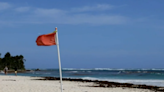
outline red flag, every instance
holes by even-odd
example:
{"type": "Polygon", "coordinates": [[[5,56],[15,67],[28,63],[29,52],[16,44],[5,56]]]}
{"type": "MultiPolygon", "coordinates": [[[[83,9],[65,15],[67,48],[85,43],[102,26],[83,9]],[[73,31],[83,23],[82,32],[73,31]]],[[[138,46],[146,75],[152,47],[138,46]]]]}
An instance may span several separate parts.
{"type": "Polygon", "coordinates": [[[53,33],[41,35],[39,36],[38,37],[36,41],[37,45],[40,46],[47,46],[56,45],[56,32],[53,32],[53,33]]]}

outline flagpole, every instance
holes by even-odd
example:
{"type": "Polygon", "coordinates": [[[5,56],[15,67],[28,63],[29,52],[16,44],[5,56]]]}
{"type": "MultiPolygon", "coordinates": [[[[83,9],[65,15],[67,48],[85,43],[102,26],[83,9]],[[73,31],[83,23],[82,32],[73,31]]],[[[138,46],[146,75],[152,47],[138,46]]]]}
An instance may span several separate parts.
{"type": "Polygon", "coordinates": [[[58,34],[57,27],[55,28],[56,34],[56,42],[58,54],[58,58],[59,66],[60,80],[61,88],[61,92],[63,92],[62,77],[61,64],[60,56],[59,45],[58,34]]]}

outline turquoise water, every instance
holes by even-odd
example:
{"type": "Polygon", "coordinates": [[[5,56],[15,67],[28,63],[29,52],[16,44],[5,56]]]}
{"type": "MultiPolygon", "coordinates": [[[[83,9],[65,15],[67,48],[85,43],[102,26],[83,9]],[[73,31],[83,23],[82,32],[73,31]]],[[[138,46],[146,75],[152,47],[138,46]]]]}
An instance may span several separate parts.
{"type": "MultiPolygon", "coordinates": [[[[125,83],[143,84],[159,86],[163,86],[164,88],[164,69],[111,69],[105,68],[107,69],[102,68],[88,69],[78,69],[67,68],[63,69],[62,68],[62,72],[63,78],[80,78],[84,79],[99,80],[111,81],[125,83]]],[[[25,73],[18,73],[18,75],[23,76],[27,76],[44,77],[59,77],[59,70],[57,69],[44,69],[40,71],[32,71],[25,73]]],[[[13,74],[8,74],[11,75],[15,75],[13,74]]],[[[2,73],[1,74],[2,76],[2,73]]]]}

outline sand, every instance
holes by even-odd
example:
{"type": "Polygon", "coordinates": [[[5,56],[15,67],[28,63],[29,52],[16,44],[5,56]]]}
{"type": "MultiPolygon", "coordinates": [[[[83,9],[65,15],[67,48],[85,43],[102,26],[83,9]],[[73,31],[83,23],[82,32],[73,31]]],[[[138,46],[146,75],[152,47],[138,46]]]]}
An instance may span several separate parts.
{"type": "MultiPolygon", "coordinates": [[[[59,81],[43,80],[34,80],[37,79],[41,79],[41,77],[33,77],[17,76],[5,76],[1,75],[0,78],[0,92],[61,92],[60,87],[60,83],[59,81]]],[[[77,82],[67,81],[63,81],[63,92],[155,92],[147,89],[128,88],[120,88],[122,87],[114,88],[110,88],[94,87],[87,87],[89,86],[96,85],[93,83],[89,83],[77,82]]]]}

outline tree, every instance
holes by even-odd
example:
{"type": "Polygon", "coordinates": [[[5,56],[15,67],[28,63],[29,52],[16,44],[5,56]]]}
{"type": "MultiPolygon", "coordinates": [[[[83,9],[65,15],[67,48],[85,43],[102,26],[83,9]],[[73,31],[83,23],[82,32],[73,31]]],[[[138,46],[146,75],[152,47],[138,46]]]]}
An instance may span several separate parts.
{"type": "Polygon", "coordinates": [[[1,52],[0,54],[0,69],[2,65],[1,58],[1,52]]]}
{"type": "Polygon", "coordinates": [[[11,56],[11,55],[8,51],[5,55],[5,58],[10,58],[11,56]]]}
{"type": "Polygon", "coordinates": [[[18,57],[18,55],[14,56],[10,56],[12,55],[8,52],[4,55],[4,58],[0,58],[0,69],[2,69],[6,66],[8,66],[9,69],[15,69],[13,68],[17,67],[17,69],[25,70],[24,60],[25,62],[25,60],[23,55],[19,55],[18,57]]]}

